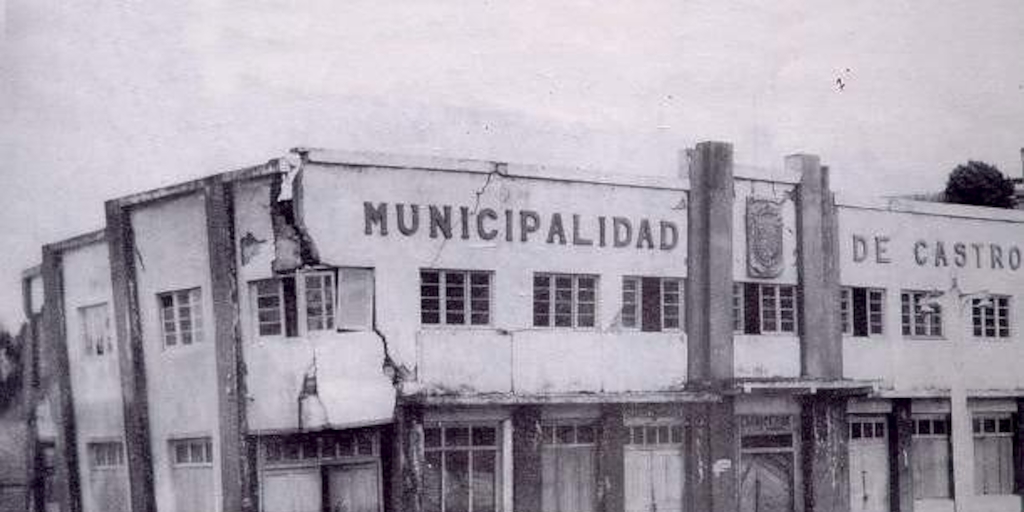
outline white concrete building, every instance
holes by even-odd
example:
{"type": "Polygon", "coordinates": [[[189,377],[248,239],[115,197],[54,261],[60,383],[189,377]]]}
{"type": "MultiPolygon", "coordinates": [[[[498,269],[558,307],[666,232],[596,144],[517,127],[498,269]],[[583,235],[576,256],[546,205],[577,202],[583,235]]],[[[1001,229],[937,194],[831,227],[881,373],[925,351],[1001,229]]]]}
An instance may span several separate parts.
{"type": "Polygon", "coordinates": [[[833,196],[817,156],[786,157],[783,181],[745,177],[728,144],[703,142],[681,159],[679,176],[627,177],[499,163],[297,149],[278,161],[109,201],[106,229],[43,248],[45,293],[40,341],[66,371],[55,403],[63,511],[360,511],[488,512],[733,511],[1020,511],[1024,479],[1024,387],[1023,212],[899,200],[865,201],[833,196]]]}

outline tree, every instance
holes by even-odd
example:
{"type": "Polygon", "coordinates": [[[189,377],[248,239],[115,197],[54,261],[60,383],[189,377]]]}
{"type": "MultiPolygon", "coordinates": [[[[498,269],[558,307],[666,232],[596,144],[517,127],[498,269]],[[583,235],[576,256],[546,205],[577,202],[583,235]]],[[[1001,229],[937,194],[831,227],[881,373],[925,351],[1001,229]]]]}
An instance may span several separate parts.
{"type": "Polygon", "coordinates": [[[1014,208],[1014,187],[1012,181],[1006,177],[994,166],[984,162],[973,160],[957,166],[949,175],[944,195],[946,202],[1003,208],[1014,208]]]}
{"type": "Polygon", "coordinates": [[[6,411],[11,405],[15,403],[20,395],[22,381],[21,360],[22,341],[0,326],[0,414],[6,411]]]}

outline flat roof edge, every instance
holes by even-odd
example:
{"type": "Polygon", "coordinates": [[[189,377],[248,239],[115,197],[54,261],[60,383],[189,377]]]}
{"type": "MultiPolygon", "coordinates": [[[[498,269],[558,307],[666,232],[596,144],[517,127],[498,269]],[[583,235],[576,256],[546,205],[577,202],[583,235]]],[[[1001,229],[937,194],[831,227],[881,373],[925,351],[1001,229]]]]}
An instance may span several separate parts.
{"type": "Polygon", "coordinates": [[[836,207],[865,210],[870,210],[955,218],[1024,223],[1024,210],[1009,209],[948,203],[944,203],[914,200],[904,198],[868,197],[836,193],[836,207]]]}
{"type": "Polygon", "coordinates": [[[44,245],[44,249],[60,252],[64,252],[86,246],[101,243],[105,241],[105,229],[102,228],[75,236],[69,238],[44,245]]]}
{"type": "Polygon", "coordinates": [[[238,182],[285,172],[279,165],[280,159],[276,158],[270,160],[265,163],[210,175],[208,176],[124,196],[112,199],[107,202],[112,202],[122,208],[142,204],[161,199],[192,193],[202,188],[208,181],[212,180],[221,183],[238,182]]]}

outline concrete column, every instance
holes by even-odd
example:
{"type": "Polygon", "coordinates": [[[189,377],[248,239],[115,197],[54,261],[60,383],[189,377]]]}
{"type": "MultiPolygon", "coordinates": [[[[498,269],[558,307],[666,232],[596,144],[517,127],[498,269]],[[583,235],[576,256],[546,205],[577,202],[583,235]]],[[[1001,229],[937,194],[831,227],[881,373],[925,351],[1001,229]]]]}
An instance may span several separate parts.
{"type": "Polygon", "coordinates": [[[204,190],[209,258],[214,315],[215,353],[218,389],[218,411],[222,501],[224,510],[255,511],[256,496],[249,481],[254,478],[249,467],[246,428],[246,390],[239,315],[233,220],[233,200],[227,185],[212,177],[205,182],[204,190]]]}
{"type": "MultiPolygon", "coordinates": [[[[623,410],[621,404],[603,404],[600,421],[601,431],[598,448],[598,510],[602,512],[620,512],[624,510],[625,503],[624,486],[624,469],[623,450],[626,430],[623,421],[623,410]]],[[[533,512],[523,508],[522,512],[533,512]]]]}
{"type": "Polygon", "coordinates": [[[687,288],[688,382],[706,386],[733,379],[732,263],[733,177],[733,156],[731,144],[720,142],[704,142],[696,145],[689,168],[690,186],[688,208],[688,284],[687,288]]]}
{"type": "Polygon", "coordinates": [[[912,450],[913,421],[911,414],[911,399],[905,398],[893,399],[892,412],[889,417],[889,435],[890,489],[890,508],[892,512],[914,512],[914,495],[911,458],[912,450]]]}
{"type": "Polygon", "coordinates": [[[796,216],[798,237],[798,274],[802,296],[799,319],[801,326],[801,373],[805,378],[841,379],[843,370],[841,327],[838,320],[839,299],[838,228],[833,197],[830,188],[827,168],[822,168],[818,157],[813,155],[790,155],[785,160],[786,168],[801,174],[796,203],[796,216]]]}
{"type": "Polygon", "coordinates": [[[824,393],[806,397],[802,402],[801,422],[802,426],[801,447],[805,505],[804,512],[846,512],[850,511],[848,445],[846,411],[846,397],[824,393]]]}
{"type": "Polygon", "coordinates": [[[395,411],[393,461],[391,507],[391,512],[423,512],[421,492],[423,481],[423,469],[425,462],[424,448],[423,411],[421,404],[403,402],[400,396],[395,411]]]}
{"type": "Polygon", "coordinates": [[[696,510],[712,512],[734,512],[738,505],[738,485],[737,474],[739,463],[736,423],[734,412],[734,402],[732,397],[724,397],[722,402],[696,405],[692,407],[689,417],[690,434],[687,440],[686,483],[688,510],[696,510]]]}
{"type": "Polygon", "coordinates": [[[970,512],[969,503],[970,497],[974,495],[974,445],[971,412],[968,408],[966,393],[962,386],[953,386],[950,399],[951,415],[951,428],[953,479],[953,493],[957,512],[970,512]]]}
{"type": "MultiPolygon", "coordinates": [[[[53,364],[53,375],[57,381],[57,396],[53,397],[51,408],[57,432],[55,451],[56,476],[61,512],[79,512],[81,508],[80,477],[78,467],[76,426],[65,325],[63,274],[62,254],[51,246],[45,246],[42,252],[42,272],[44,288],[43,329],[44,350],[48,350],[48,358],[53,364]]],[[[34,415],[34,410],[27,412],[34,415]]]]}
{"type": "Polygon", "coordinates": [[[125,434],[125,446],[128,469],[131,511],[136,512],[156,512],[153,471],[151,455],[144,349],[136,283],[134,238],[129,211],[114,201],[107,201],[106,206],[106,237],[109,252],[113,301],[113,316],[115,323],[125,434]]]}
{"type": "MultiPolygon", "coordinates": [[[[1015,493],[1024,496],[1024,397],[1018,397],[1016,401],[1017,409],[1015,420],[1015,427],[1013,447],[1014,455],[1014,465],[1015,493]]],[[[1022,157],[1024,157],[1024,150],[1022,150],[1022,157]]]]}
{"type": "Polygon", "coordinates": [[[541,511],[542,500],[541,431],[540,427],[541,413],[539,406],[530,405],[516,407],[513,411],[512,419],[513,441],[512,453],[513,461],[513,511],[541,511]]]}

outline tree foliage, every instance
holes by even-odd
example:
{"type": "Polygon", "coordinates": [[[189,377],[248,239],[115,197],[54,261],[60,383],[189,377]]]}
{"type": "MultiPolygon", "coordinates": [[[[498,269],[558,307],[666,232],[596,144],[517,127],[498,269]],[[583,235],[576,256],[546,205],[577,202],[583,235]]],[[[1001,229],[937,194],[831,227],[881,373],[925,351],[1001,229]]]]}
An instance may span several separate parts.
{"type": "Polygon", "coordinates": [[[21,355],[22,344],[20,339],[4,329],[0,326],[0,413],[5,412],[11,405],[15,403],[20,395],[22,380],[21,355]]]}
{"type": "Polygon", "coordinates": [[[1004,208],[1014,208],[1014,202],[1013,198],[1014,188],[1013,183],[993,165],[979,161],[969,161],[965,164],[958,165],[949,175],[945,191],[945,198],[947,202],[953,203],[1004,208]]]}

